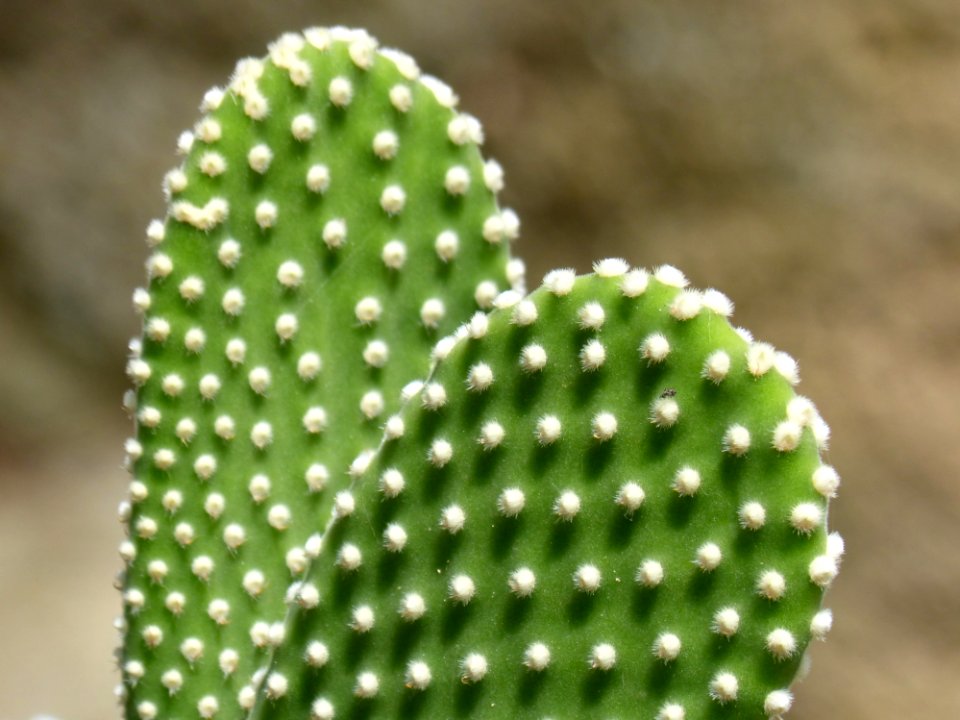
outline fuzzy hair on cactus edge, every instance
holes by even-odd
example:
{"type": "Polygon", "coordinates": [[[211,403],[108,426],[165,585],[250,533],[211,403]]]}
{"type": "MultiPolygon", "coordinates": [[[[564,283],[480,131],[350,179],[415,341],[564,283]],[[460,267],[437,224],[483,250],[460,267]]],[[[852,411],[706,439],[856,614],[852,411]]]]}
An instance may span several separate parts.
{"type": "Polygon", "coordinates": [[[262,59],[242,59],[228,85],[205,94],[201,120],[177,142],[182,163],[166,175],[167,215],[148,226],[147,285],[133,293],[144,331],[130,347],[128,406],[137,428],[126,447],[132,481],[119,513],[125,525],[120,699],[127,720],[190,718],[658,718],[767,718],[786,714],[807,644],[827,634],[833,618],[820,604],[844,554],[842,540],[827,530],[827,506],[840,480],[821,457],[830,432],[811,401],[796,394],[797,366],[792,358],[729,324],[733,304],[718,290],[694,291],[680,270],[665,265],[648,272],[615,259],[597,262],[590,276],[552,270],[537,291],[525,295],[523,262],[509,255],[520,221],[495,199],[504,182],[501,166],[479,154],[484,132],[450,88],[363,31],[336,27],[283,35],[262,59]]]}

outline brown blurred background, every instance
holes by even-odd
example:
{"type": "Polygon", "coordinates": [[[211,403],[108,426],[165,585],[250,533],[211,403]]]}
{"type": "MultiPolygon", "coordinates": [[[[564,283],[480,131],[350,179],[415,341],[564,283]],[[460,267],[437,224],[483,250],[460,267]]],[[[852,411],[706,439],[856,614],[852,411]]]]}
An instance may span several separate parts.
{"type": "Polygon", "coordinates": [[[125,340],[138,329],[127,299],[143,278],[143,228],[163,210],[159,179],[174,161],[174,139],[193,119],[203,90],[226,79],[237,56],[259,54],[279,32],[317,24],[363,24],[385,43],[411,51],[424,69],[449,81],[487,129],[487,151],[508,169],[505,202],[520,211],[525,230],[519,247],[534,283],[552,266],[570,265],[585,272],[594,258],[620,254],[638,265],[677,264],[700,286],[722,287],[738,304],[737,321],[799,358],[804,372],[801,391],[813,397],[835,431],[829,458],[846,481],[830,521],[848,539],[848,559],[829,600],[838,621],[829,642],[814,649],[811,676],[798,690],[796,720],[960,718],[960,16],[957,0],[741,0],[570,0],[385,0],[312,2],[275,0],[0,0],[0,720],[25,720],[42,711],[70,720],[112,719],[112,618],[120,606],[111,585],[120,533],[113,516],[124,487],[120,443],[130,430],[120,408],[125,340]]]}

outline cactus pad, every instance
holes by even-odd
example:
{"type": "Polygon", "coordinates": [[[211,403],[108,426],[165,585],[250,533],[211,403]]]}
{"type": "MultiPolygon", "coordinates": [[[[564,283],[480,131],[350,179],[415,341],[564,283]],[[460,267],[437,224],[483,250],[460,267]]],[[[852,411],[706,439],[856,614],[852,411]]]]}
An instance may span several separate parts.
{"type": "Polygon", "coordinates": [[[169,215],[148,228],[148,287],[136,291],[133,302],[144,317],[143,338],[134,343],[127,373],[136,385],[137,437],[129,442],[130,497],[120,510],[131,531],[120,552],[128,565],[124,586],[126,637],[123,657],[127,718],[239,717],[237,704],[253,673],[282,635],[288,584],[307,568],[310,536],[324,528],[354,456],[379,444],[384,423],[399,408],[401,387],[429,372],[431,347],[477,309],[489,307],[496,294],[522,282],[522,263],[508,260],[509,243],[519,232],[515,214],[498,208],[494,195],[503,183],[499,165],[481,159],[482,128],[475,119],[456,110],[457,98],[442,82],[424,75],[405,54],[381,48],[363,32],[337,28],[284,36],[271,47],[269,58],[241,60],[227,89],[213,89],[204,96],[202,120],[178,142],[184,163],[165,176],[169,215]]]}
{"type": "Polygon", "coordinates": [[[790,687],[808,642],[829,630],[830,613],[820,609],[822,594],[836,573],[843,545],[826,531],[827,500],[836,490],[837,474],[819,458],[828,431],[810,401],[795,394],[796,363],[729,325],[730,303],[720,292],[690,290],[683,275],[671,267],[630,271],[622,261],[603,261],[591,277],[556,270],[527,299],[508,292],[491,315],[477,315],[435,351],[442,359],[364,471],[340,497],[342,511],[313,549],[317,559],[292,593],[294,610],[271,666],[262,668],[254,718],[658,718],[775,718],[790,709],[790,687]]]}

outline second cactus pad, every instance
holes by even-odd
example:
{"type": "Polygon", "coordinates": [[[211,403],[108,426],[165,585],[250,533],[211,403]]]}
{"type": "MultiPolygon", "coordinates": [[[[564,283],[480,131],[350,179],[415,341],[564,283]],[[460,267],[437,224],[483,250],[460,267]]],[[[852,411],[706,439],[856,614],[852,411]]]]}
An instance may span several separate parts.
{"type": "Polygon", "coordinates": [[[255,700],[251,677],[281,640],[287,588],[309,565],[308,539],[325,528],[336,492],[349,483],[348,465],[360,451],[378,446],[385,420],[399,408],[401,387],[429,373],[431,346],[521,277],[523,265],[509,259],[509,242],[519,231],[515,214],[498,208],[495,196],[503,181],[499,166],[480,157],[481,128],[475,119],[456,110],[456,96],[438,80],[421,74],[411,57],[382,48],[364,31],[316,28],[280,37],[266,58],[241,60],[228,88],[208,91],[202,106],[204,117],[179,140],[184,163],[167,174],[168,215],[149,227],[148,285],[133,296],[144,319],[144,336],[133,345],[128,371],[136,386],[137,437],[128,444],[133,481],[122,514],[131,535],[120,548],[127,567],[124,588],[127,633],[122,661],[128,718],[239,717],[255,700]]]}
{"type": "Polygon", "coordinates": [[[491,316],[478,315],[436,352],[443,358],[365,472],[340,499],[350,512],[337,517],[302,588],[320,601],[296,612],[264,682],[253,717],[488,718],[761,718],[780,715],[791,707],[790,687],[808,642],[827,633],[831,615],[820,608],[822,594],[836,573],[840,550],[825,532],[827,501],[836,488],[836,475],[819,457],[827,430],[810,401],[795,394],[796,366],[788,356],[735,330],[727,320],[732,305],[720,292],[691,290],[676,269],[629,270],[622,261],[603,261],[587,278],[555,270],[530,297],[502,296],[491,316]]]}

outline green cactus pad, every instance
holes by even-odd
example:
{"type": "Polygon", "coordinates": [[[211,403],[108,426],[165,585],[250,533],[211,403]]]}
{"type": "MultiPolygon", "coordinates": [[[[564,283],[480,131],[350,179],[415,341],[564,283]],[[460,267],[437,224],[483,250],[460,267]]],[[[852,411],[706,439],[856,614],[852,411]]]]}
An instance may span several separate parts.
{"type": "Polygon", "coordinates": [[[623,261],[603,261],[592,276],[575,278],[572,271],[556,271],[527,299],[508,293],[490,316],[479,315],[437,350],[443,359],[417,397],[402,410],[402,423],[341,501],[352,510],[335,520],[300,591],[318,599],[316,607],[298,608],[286,628],[287,638],[263,680],[254,718],[663,718],[763,718],[784,713],[792,703],[789,689],[809,640],[826,634],[831,616],[820,608],[823,592],[835,575],[842,546],[825,531],[827,499],[836,490],[836,474],[819,459],[827,431],[811,402],[795,394],[796,365],[790,358],[730,327],[731,303],[718,291],[694,292],[675,268],[628,271],[623,261]]]}
{"type": "Polygon", "coordinates": [[[499,166],[480,157],[482,130],[477,120],[456,110],[457,97],[441,82],[421,74],[409,56],[382,48],[363,32],[337,28],[284,36],[272,46],[267,60],[241,60],[227,90],[213,89],[204,97],[202,120],[179,140],[184,164],[167,174],[168,217],[149,226],[149,286],[134,293],[135,306],[144,314],[144,337],[133,345],[128,373],[136,385],[137,436],[127,444],[133,481],[123,512],[131,534],[120,550],[128,566],[124,587],[127,636],[122,656],[127,718],[238,717],[237,697],[280,636],[288,586],[308,565],[307,539],[327,524],[337,491],[350,482],[348,467],[360,451],[377,447],[385,421],[399,408],[401,387],[429,373],[431,346],[479,308],[488,308],[498,293],[522,283],[522,263],[508,260],[509,243],[519,232],[516,216],[495,203],[503,179],[499,166]]]}

